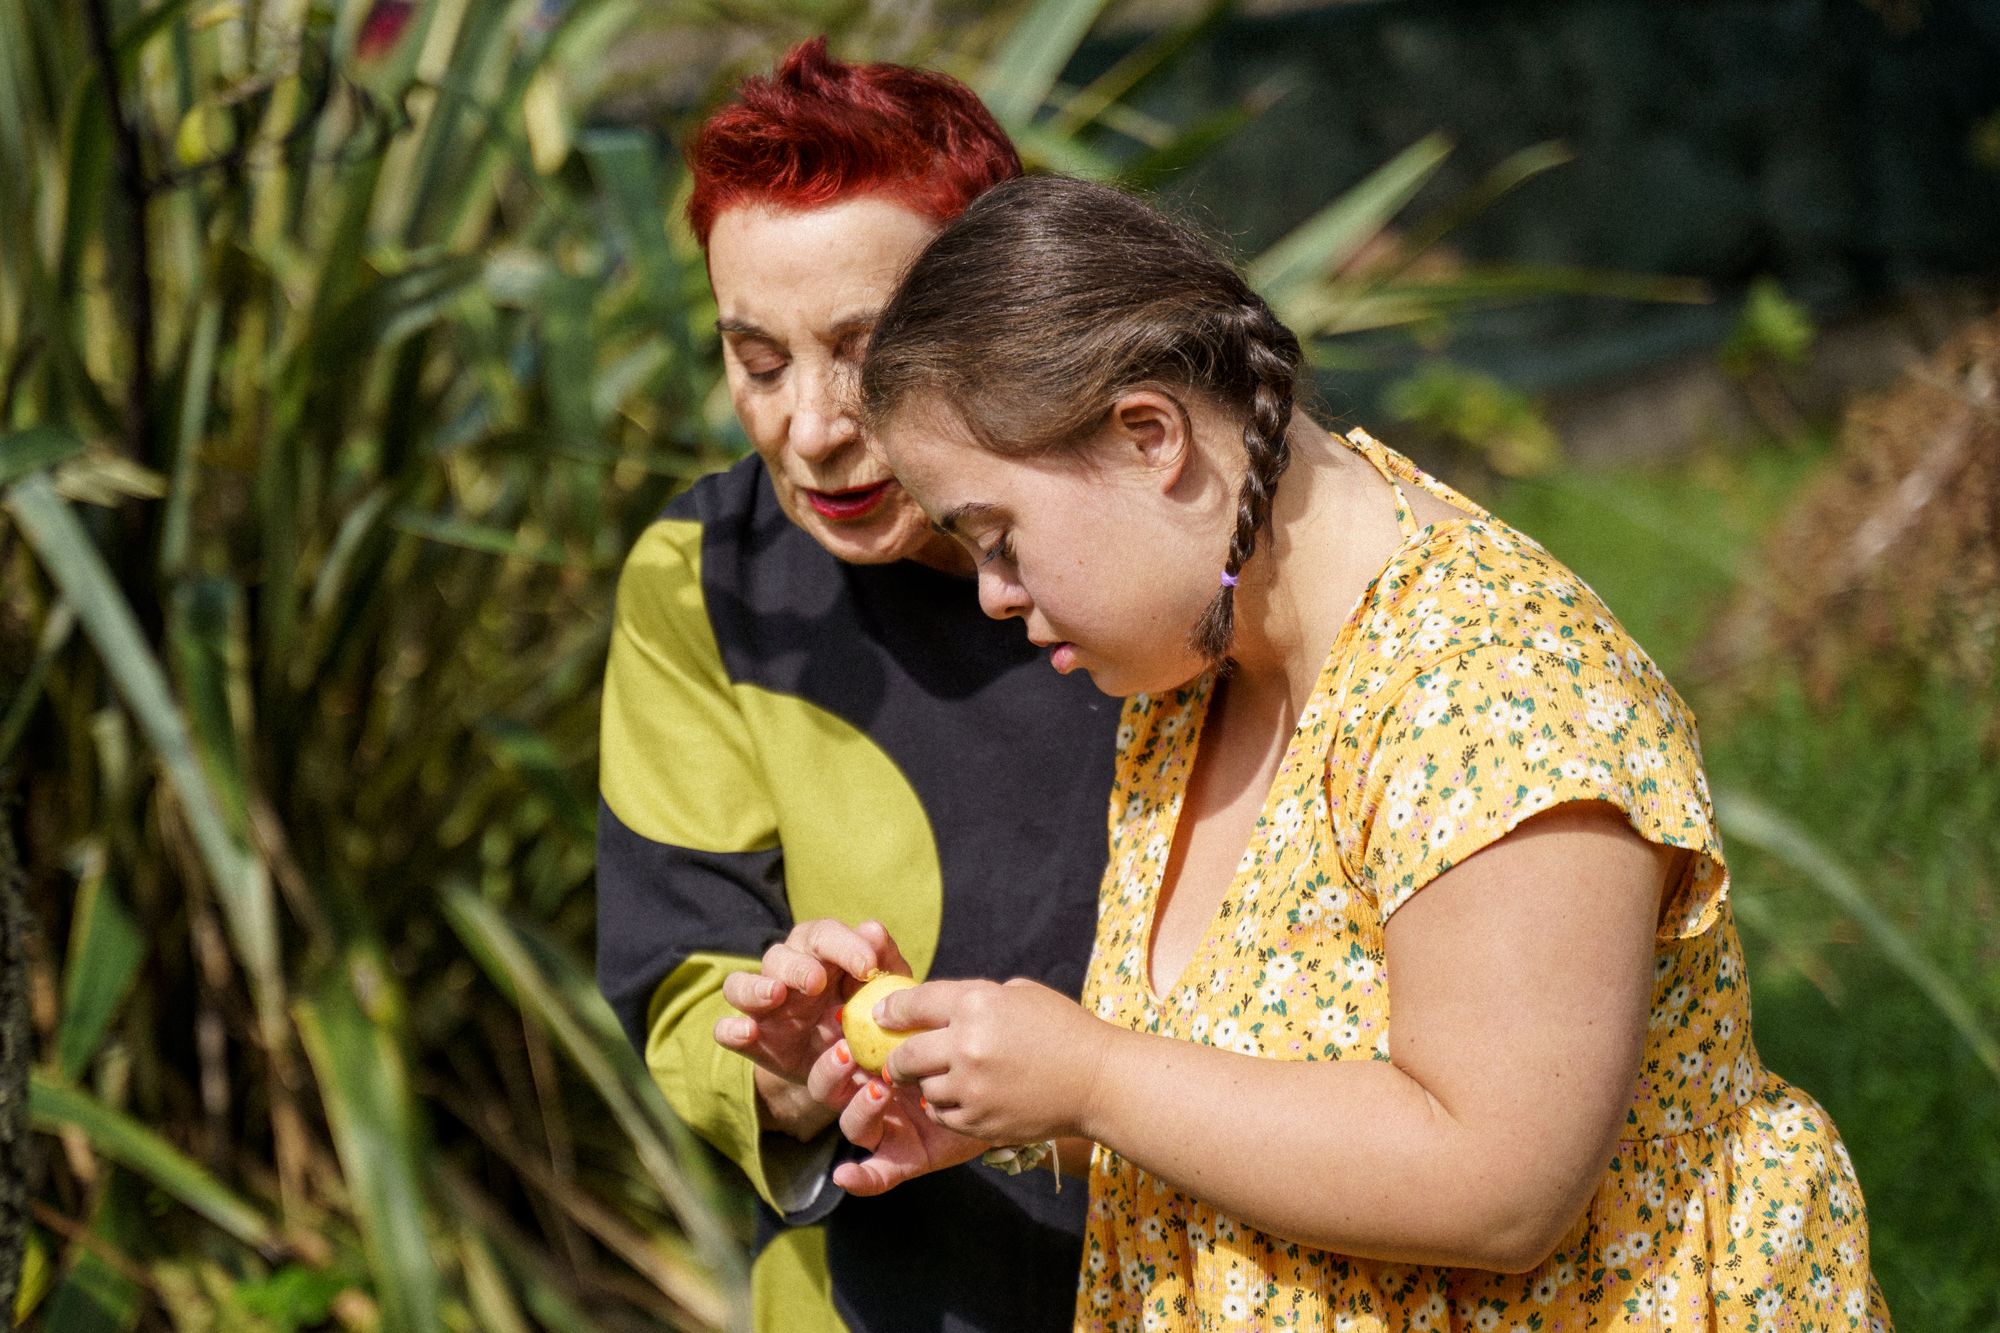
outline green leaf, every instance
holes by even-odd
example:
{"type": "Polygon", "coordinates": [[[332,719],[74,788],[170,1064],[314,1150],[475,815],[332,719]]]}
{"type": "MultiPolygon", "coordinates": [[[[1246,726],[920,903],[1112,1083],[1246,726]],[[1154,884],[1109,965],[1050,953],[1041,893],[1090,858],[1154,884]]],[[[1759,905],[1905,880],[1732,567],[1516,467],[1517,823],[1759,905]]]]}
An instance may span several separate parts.
{"type": "MultiPolygon", "coordinates": [[[[384,1329],[402,1333],[441,1333],[440,1286],[425,1219],[427,1149],[408,1086],[406,1064],[393,1036],[364,1012],[349,983],[349,969],[332,969],[312,997],[295,1001],[294,1014],[316,1077],[380,1302],[384,1329]]],[[[355,954],[350,958],[375,974],[374,985],[384,985],[377,966],[355,954]]]]}
{"type": "Polygon", "coordinates": [[[46,1328],[49,1333],[123,1333],[136,1327],[147,1297],[144,1289],[95,1253],[87,1251],[80,1256],[50,1300],[46,1328]]]}
{"type": "Polygon", "coordinates": [[[237,1239],[260,1249],[275,1246],[278,1234],[261,1211],[216,1179],[203,1167],[148,1128],[99,1102],[87,1093],[36,1070],[30,1080],[30,1114],[35,1128],[48,1133],[67,1126],[83,1132],[97,1152],[133,1171],[237,1239]]]}
{"type": "Polygon", "coordinates": [[[1358,253],[1433,176],[1451,151],[1451,141],[1435,132],[1412,145],[1287,234],[1249,265],[1246,276],[1282,319],[1292,322],[1288,311],[1295,299],[1318,279],[1358,253]]]}
{"type": "Polygon", "coordinates": [[[147,951],[146,940],[107,879],[104,848],[99,843],[85,852],[86,869],[81,878],[70,923],[70,941],[63,981],[62,1019],[57,1038],[57,1065],[64,1079],[73,1083],[89,1064],[132,985],[147,951]]]}
{"type": "Polygon", "coordinates": [[[997,120],[1015,135],[1029,124],[1048,97],[1063,70],[1102,11],[1107,0],[1038,0],[1016,20],[975,81],[975,86],[997,120]]]}
{"type": "Polygon", "coordinates": [[[1719,791],[1713,796],[1717,819],[1726,837],[1754,847],[1798,871],[1806,881],[1856,922],[1884,957],[1926,996],[1994,1077],[2000,1082],[2000,1039],[1985,1028],[1972,1001],[1877,907],[1857,877],[1795,821],[1744,792],[1719,791]]]}
{"type": "Polygon", "coordinates": [[[29,474],[45,471],[83,451],[84,443],[68,430],[49,425],[41,425],[0,435],[0,490],[29,474]]]}
{"type": "MultiPolygon", "coordinates": [[[[443,906],[447,919],[493,980],[554,1037],[556,1042],[595,1087],[689,1237],[729,1293],[744,1292],[741,1258],[734,1241],[706,1201],[717,1194],[702,1146],[668,1108],[588,976],[550,945],[464,886],[446,887],[443,906]]],[[[738,1310],[734,1325],[747,1322],[747,1311],[738,1310]]]]}
{"type": "Polygon", "coordinates": [[[4,717],[0,717],[0,766],[4,766],[25,733],[36,704],[41,698],[56,659],[67,643],[76,623],[74,611],[67,602],[58,601],[45,620],[34,657],[14,696],[9,700],[4,717]]]}
{"type": "Polygon", "coordinates": [[[1190,20],[1159,32],[1126,54],[1092,82],[1066,99],[1049,123],[1049,130],[1062,135],[1077,135],[1107,111],[1121,102],[1191,45],[1217,27],[1237,9],[1237,0],[1210,0],[1203,10],[1190,20]]]}
{"type": "Polygon", "coordinates": [[[75,610],[114,684],[159,758],[184,813],[199,855],[212,878],[242,962],[250,976],[267,1023],[280,1000],[277,927],[274,901],[265,867],[231,832],[220,801],[202,767],[164,675],[131,610],[94,545],[45,476],[37,475],[15,484],[4,501],[53,582],[75,610]]]}

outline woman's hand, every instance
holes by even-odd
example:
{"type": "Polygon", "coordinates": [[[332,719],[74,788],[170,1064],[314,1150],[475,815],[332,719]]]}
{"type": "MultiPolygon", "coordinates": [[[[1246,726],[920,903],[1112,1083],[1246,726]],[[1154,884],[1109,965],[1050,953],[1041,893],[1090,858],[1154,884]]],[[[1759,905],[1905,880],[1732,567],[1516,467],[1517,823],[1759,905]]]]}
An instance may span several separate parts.
{"type": "MultiPolygon", "coordinates": [[[[914,1087],[896,1087],[862,1075],[849,1080],[850,1093],[839,1122],[842,1133],[872,1155],[858,1162],[841,1163],[832,1174],[832,1182],[853,1195],[877,1195],[916,1177],[973,1159],[991,1146],[988,1142],[963,1136],[941,1126],[932,1118],[920,1093],[914,1087]]],[[[844,1044],[834,1054],[844,1053],[844,1044]]]]}
{"type": "Polygon", "coordinates": [[[870,921],[854,927],[827,918],[796,925],[784,941],[768,949],[757,972],[733,972],[724,979],[723,996],[739,1013],[718,1020],[713,1033],[718,1044],[747,1056],[758,1066],[756,1082],[763,1125],[805,1139],[831,1123],[840,1107],[825,1105],[807,1088],[812,1069],[840,1037],[839,1006],[876,969],[909,975],[910,969],[883,925],[870,921]]]}
{"type": "Polygon", "coordinates": [[[1117,1030],[1086,1013],[1078,1004],[1048,987],[1019,978],[1001,985],[988,981],[935,981],[886,996],[876,1007],[877,1020],[889,1029],[919,1029],[891,1053],[885,1073],[897,1084],[917,1084],[930,1122],[981,1143],[1018,1144],[1081,1135],[1102,1063],[1117,1030]]]}

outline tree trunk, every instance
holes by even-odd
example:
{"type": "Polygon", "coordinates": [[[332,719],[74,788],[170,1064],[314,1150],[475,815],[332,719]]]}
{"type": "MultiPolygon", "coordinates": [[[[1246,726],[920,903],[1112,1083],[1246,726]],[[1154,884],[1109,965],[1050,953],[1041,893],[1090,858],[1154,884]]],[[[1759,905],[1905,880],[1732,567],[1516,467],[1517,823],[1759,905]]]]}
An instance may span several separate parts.
{"type": "Polygon", "coordinates": [[[31,1030],[27,994],[24,880],[13,840],[10,775],[0,774],[0,1325],[11,1326],[26,1235],[26,1189],[29,1130],[28,1087],[31,1030]]]}

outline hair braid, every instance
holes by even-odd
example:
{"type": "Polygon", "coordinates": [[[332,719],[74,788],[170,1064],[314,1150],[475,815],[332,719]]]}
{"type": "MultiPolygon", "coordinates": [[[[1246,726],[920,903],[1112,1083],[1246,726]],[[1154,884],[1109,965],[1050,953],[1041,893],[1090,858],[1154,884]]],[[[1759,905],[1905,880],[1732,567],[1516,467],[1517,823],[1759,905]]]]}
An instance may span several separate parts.
{"type": "Polygon", "coordinates": [[[1243,371],[1248,379],[1249,411],[1242,431],[1248,464],[1238,492],[1237,516],[1223,570],[1226,579],[1193,630],[1193,647],[1221,669],[1226,668],[1234,636],[1234,580],[1253,555],[1259,534],[1267,524],[1279,480],[1291,461],[1289,435],[1301,349],[1296,337],[1253,292],[1248,294],[1234,316],[1243,371]]]}

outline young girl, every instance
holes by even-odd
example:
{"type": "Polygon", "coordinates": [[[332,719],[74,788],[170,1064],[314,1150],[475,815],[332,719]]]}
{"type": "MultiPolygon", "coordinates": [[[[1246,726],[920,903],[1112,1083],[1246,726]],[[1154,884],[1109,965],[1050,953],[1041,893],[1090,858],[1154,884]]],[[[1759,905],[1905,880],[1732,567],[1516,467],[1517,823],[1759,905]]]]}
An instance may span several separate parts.
{"type": "Polygon", "coordinates": [[[1089,1154],[1090,1218],[1077,1328],[1576,1329],[1607,1327],[1886,1329],[1889,1318],[1870,1276],[1862,1195],[1825,1112],[1759,1064],[1725,870],[1689,711],[1592,591],[1540,547],[1358,430],[1341,440],[1291,410],[1300,346],[1237,274],[1193,235],[1117,190],[1042,177],[996,188],[928,245],[878,324],[863,372],[865,407],[901,484],[975,559],[987,614],[1019,618],[1059,672],[1081,669],[1125,704],[1095,951],[1081,1006],[1035,983],[931,982],[882,1001],[878,1021],[910,1030],[879,1083],[848,1074],[838,1046],[814,1082],[850,1087],[842,1127],[873,1156],[839,1169],[838,1184],[868,1194],[996,1145],[1054,1140],[1059,1159],[1089,1154]]]}

